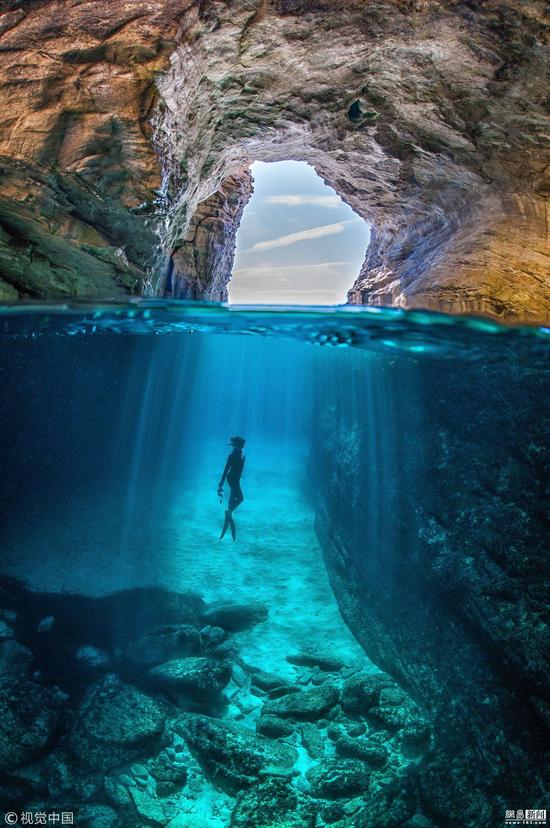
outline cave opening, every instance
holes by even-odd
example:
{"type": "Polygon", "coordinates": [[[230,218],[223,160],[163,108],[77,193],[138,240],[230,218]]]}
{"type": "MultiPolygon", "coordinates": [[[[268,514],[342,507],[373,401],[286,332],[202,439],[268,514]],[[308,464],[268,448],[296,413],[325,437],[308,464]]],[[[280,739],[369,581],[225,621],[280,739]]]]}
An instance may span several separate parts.
{"type": "Polygon", "coordinates": [[[250,166],[254,184],[253,194],[244,210],[237,234],[235,259],[231,279],[228,286],[229,302],[233,304],[320,305],[337,305],[346,302],[347,293],[359,274],[370,239],[370,226],[317,174],[314,167],[302,161],[287,160],[274,162],[255,162],[250,166]]]}

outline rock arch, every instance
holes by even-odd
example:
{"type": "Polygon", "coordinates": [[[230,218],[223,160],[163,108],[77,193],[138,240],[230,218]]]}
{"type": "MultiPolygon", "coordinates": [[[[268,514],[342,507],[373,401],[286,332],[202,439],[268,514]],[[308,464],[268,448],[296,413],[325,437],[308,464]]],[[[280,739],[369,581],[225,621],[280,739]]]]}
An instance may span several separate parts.
{"type": "Polygon", "coordinates": [[[550,318],[548,211],[548,149],[544,142],[549,51],[542,2],[426,0],[420,2],[347,0],[337,4],[328,0],[157,0],[129,5],[52,0],[35,0],[25,12],[15,4],[0,19],[0,72],[12,106],[0,137],[0,150],[4,155],[1,279],[21,295],[122,290],[138,291],[166,253],[172,259],[158,289],[193,298],[223,298],[230,272],[236,228],[251,188],[247,168],[253,160],[306,160],[373,228],[370,248],[349,301],[487,314],[508,320],[540,322],[550,318]],[[60,250],[45,242],[45,233],[54,225],[60,250]],[[87,266],[95,277],[80,285],[75,274],[87,266]],[[21,189],[33,192],[30,207],[16,196],[21,189]],[[44,47],[37,59],[31,48],[38,38],[44,47]],[[158,241],[160,254],[154,263],[149,253],[158,241]],[[67,274],[65,251],[70,251],[72,275],[67,274]],[[37,266],[40,243],[46,260],[37,266]],[[17,204],[17,223],[8,213],[17,204]]]}

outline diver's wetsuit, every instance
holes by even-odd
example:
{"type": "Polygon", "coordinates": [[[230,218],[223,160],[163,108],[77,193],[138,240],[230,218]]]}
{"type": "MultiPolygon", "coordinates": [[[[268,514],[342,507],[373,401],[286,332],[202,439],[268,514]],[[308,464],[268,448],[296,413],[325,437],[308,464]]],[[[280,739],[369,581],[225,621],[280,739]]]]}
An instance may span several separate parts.
{"type": "Polygon", "coordinates": [[[229,526],[234,541],[236,537],[236,528],[232,516],[232,512],[243,502],[244,498],[240,484],[240,479],[244,468],[245,458],[241,448],[235,447],[228,457],[221,480],[218,486],[218,490],[220,493],[226,479],[230,488],[230,495],[228,505],[225,516],[225,521],[220,540],[224,536],[229,526]]]}

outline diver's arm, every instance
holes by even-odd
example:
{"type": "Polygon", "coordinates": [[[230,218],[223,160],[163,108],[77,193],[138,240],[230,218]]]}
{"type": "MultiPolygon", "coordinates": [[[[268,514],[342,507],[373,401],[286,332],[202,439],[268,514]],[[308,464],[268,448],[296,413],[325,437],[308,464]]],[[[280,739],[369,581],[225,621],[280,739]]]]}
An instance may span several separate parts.
{"type": "Polygon", "coordinates": [[[220,490],[223,486],[230,468],[231,466],[231,459],[232,461],[231,454],[228,457],[222,476],[218,485],[218,490],[220,490]]]}

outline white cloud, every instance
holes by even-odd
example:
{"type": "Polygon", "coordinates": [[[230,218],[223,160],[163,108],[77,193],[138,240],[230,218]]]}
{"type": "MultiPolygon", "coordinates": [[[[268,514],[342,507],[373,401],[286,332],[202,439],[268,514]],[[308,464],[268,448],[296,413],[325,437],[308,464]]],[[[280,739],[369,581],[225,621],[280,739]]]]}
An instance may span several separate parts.
{"type": "Polygon", "coordinates": [[[269,275],[276,275],[282,272],[301,273],[312,270],[330,270],[331,268],[342,267],[354,264],[352,261],[334,261],[328,262],[309,264],[275,266],[267,265],[243,267],[239,267],[234,270],[232,276],[241,279],[251,278],[255,279],[259,276],[269,275]]]}
{"type": "Polygon", "coordinates": [[[284,247],[300,242],[340,233],[345,230],[345,226],[357,220],[358,219],[352,219],[346,221],[322,226],[279,237],[271,240],[259,242],[253,245],[250,251],[255,251],[279,248],[284,247]]]}
{"type": "Polygon", "coordinates": [[[265,203],[292,206],[312,205],[317,206],[331,208],[340,206],[342,202],[339,196],[335,195],[315,195],[293,194],[286,194],[282,195],[273,195],[265,198],[265,203]]]}

